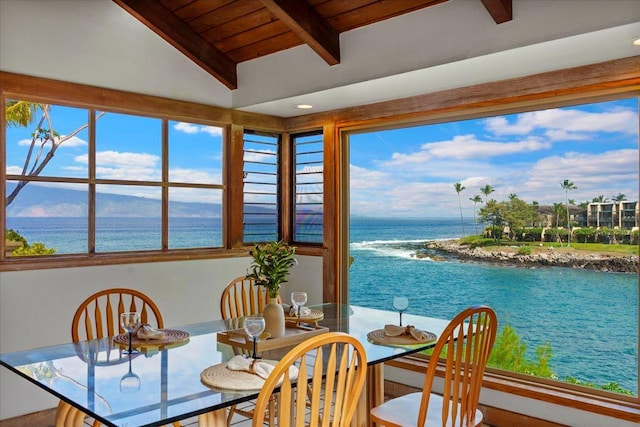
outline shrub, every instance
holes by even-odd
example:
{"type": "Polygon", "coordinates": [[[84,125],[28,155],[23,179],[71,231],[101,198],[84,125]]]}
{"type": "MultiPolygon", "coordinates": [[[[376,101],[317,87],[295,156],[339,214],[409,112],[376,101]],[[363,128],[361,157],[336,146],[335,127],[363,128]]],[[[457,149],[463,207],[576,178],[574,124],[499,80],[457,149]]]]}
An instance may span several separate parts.
{"type": "Polygon", "coordinates": [[[532,248],[529,246],[523,246],[518,249],[518,255],[530,255],[532,251],[532,248]]]}

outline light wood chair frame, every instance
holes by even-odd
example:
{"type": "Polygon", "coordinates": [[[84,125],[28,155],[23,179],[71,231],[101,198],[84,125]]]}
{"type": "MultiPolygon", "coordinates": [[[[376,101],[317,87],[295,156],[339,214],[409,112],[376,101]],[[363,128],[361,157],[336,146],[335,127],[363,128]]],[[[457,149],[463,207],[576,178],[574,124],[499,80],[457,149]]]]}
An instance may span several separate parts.
{"type": "MultiPolygon", "coordinates": [[[[311,427],[348,427],[355,413],[365,382],[367,370],[366,354],[362,345],[356,338],[341,332],[329,332],[309,338],[292,349],[283,357],[266,380],[257,398],[255,411],[260,414],[268,407],[272,394],[279,391],[280,397],[277,409],[278,427],[301,427],[307,425],[311,427]],[[294,381],[290,377],[290,368],[293,364],[298,367],[298,377],[294,381]]],[[[259,427],[262,422],[254,417],[252,427],[259,427]]]]}
{"type": "Polygon", "coordinates": [[[422,392],[407,395],[392,399],[371,410],[371,421],[376,424],[393,427],[404,425],[393,420],[407,419],[406,409],[420,407],[415,418],[410,414],[411,421],[407,425],[432,426],[436,417],[442,426],[478,426],[482,424],[483,414],[478,409],[479,398],[484,373],[496,336],[498,324],[495,312],[488,306],[474,306],[461,311],[447,326],[437,341],[427,368],[422,392]],[[444,363],[444,385],[442,397],[431,392],[438,367],[438,360],[444,349],[446,353],[444,363]],[[404,413],[403,417],[396,417],[400,413],[404,413]]]}
{"type": "MultiPolygon", "coordinates": [[[[222,319],[240,318],[248,316],[261,314],[269,299],[267,292],[252,279],[244,276],[239,276],[230,281],[223,291],[220,300],[220,310],[222,319]]],[[[283,303],[279,295],[277,298],[278,303],[283,303]]]]}
{"type": "MultiPolygon", "coordinates": [[[[143,325],[153,320],[151,325],[158,328],[164,328],[163,319],[159,309],[152,299],[142,292],[133,289],[121,288],[111,288],[94,293],[83,301],[74,314],[71,329],[72,341],[76,343],[83,340],[91,340],[114,336],[124,332],[119,320],[120,314],[124,312],[140,312],[143,325]]],[[[84,420],[87,414],[60,399],[56,412],[55,427],[81,427],[85,425],[84,420]]],[[[104,364],[122,363],[123,361],[113,361],[107,360],[104,364]]],[[[92,424],[97,427],[102,424],[97,420],[92,424]]],[[[173,427],[180,427],[180,423],[174,422],[173,427]]],[[[88,363],[97,363],[94,359],[88,363]]]]}
{"type": "MultiPolygon", "coordinates": [[[[229,282],[223,291],[220,300],[220,310],[222,319],[226,320],[261,314],[269,299],[268,295],[265,289],[255,283],[254,279],[238,276],[229,282]]],[[[234,405],[229,408],[226,422],[228,427],[231,425],[232,419],[235,414],[252,419],[255,415],[255,411],[253,408],[249,409],[241,408],[236,405],[234,405]]],[[[277,395],[274,395],[273,399],[266,412],[265,411],[261,417],[265,423],[272,427],[275,425],[275,416],[277,401],[277,395]]],[[[277,301],[281,304],[281,299],[278,294],[277,301]]],[[[204,420],[201,420],[201,424],[205,424],[204,420]]]]}

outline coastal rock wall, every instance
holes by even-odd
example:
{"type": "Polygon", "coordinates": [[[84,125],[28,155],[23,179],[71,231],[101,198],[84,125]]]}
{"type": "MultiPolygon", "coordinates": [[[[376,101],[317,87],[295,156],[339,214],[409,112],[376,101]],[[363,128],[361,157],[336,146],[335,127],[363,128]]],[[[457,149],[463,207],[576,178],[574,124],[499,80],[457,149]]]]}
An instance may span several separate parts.
{"type": "MultiPolygon", "coordinates": [[[[562,252],[555,250],[547,250],[527,255],[520,255],[515,252],[503,250],[488,250],[481,248],[470,248],[454,240],[429,242],[426,247],[428,251],[433,251],[453,255],[459,259],[483,262],[504,263],[525,267],[542,266],[554,266],[589,269],[607,272],[637,273],[639,264],[637,255],[629,256],[619,256],[590,253],[586,254],[571,252],[562,252]]],[[[416,257],[430,256],[424,252],[417,251],[416,257]]]]}

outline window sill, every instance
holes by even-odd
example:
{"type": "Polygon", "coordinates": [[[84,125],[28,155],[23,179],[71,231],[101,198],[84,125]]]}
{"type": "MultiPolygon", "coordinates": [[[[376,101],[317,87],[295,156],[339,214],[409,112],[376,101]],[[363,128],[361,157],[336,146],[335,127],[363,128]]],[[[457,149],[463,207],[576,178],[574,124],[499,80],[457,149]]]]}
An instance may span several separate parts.
{"type": "MultiPolygon", "coordinates": [[[[592,393],[587,393],[585,388],[571,385],[561,386],[556,382],[541,379],[536,380],[529,377],[516,374],[512,376],[503,375],[497,371],[485,372],[483,387],[501,392],[563,406],[607,416],[622,420],[634,422],[640,422],[640,399],[629,396],[622,396],[618,399],[615,394],[597,390],[592,393]]],[[[428,360],[418,356],[408,356],[388,362],[387,365],[420,373],[425,373],[428,360]]],[[[442,370],[438,368],[438,375],[443,377],[442,370]]]]}

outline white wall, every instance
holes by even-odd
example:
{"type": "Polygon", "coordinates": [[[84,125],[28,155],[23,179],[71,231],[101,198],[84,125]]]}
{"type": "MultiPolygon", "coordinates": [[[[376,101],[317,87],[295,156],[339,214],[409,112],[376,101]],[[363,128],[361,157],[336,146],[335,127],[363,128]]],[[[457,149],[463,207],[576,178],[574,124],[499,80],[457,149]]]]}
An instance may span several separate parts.
{"type": "MultiPolygon", "coordinates": [[[[26,271],[22,272],[0,272],[0,353],[11,352],[64,343],[72,341],[70,331],[73,314],[81,302],[94,292],[111,287],[127,287],[139,290],[150,296],[160,308],[166,326],[177,326],[220,318],[219,301],[222,290],[231,279],[246,273],[251,258],[243,257],[217,260],[171,262],[26,271]]],[[[57,400],[3,367],[0,371],[0,420],[56,406],[57,400]]],[[[288,301],[291,289],[308,291],[310,304],[322,303],[322,257],[297,256],[300,265],[291,272],[288,283],[281,288],[283,300],[288,301]]]]}

